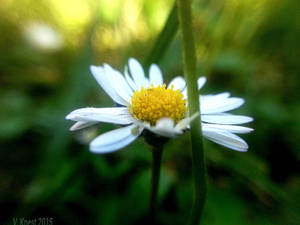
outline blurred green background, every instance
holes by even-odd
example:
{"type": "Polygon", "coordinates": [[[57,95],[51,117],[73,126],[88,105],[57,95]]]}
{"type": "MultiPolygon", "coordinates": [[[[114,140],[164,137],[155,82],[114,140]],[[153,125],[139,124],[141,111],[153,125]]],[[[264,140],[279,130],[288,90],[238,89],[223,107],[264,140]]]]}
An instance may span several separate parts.
{"type": "MultiPolygon", "coordinates": [[[[88,152],[88,140],[116,126],[103,124],[81,132],[72,132],[68,130],[72,123],[64,119],[65,115],[76,108],[91,106],[97,107],[112,106],[113,102],[104,93],[89,72],[89,65],[107,63],[122,71],[129,57],[135,57],[147,67],[149,60],[157,62],[161,67],[167,82],[182,72],[181,44],[178,32],[167,31],[165,36],[170,44],[152,50],[174,4],[172,0],[2,0],[0,6],[0,150],[0,186],[1,224],[13,224],[13,218],[53,218],[53,224],[87,224],[91,225],[130,224],[145,224],[149,193],[151,153],[142,138],[121,151],[106,155],[96,155],[88,152]]],[[[256,120],[248,126],[255,128],[253,133],[243,136],[250,146],[248,153],[239,153],[205,141],[209,183],[207,200],[203,220],[204,225],[293,225],[300,224],[299,134],[300,114],[299,96],[300,84],[299,72],[300,46],[300,1],[286,0],[195,0],[193,5],[198,58],[199,76],[205,75],[209,80],[203,89],[204,94],[228,91],[234,96],[246,98],[246,104],[234,113],[253,116],[256,120]]],[[[189,215],[192,198],[191,158],[188,135],[186,134],[169,142],[164,151],[162,174],[160,186],[158,220],[161,225],[184,225],[189,215]]],[[[176,20],[172,19],[171,28],[176,28],[176,20]]]]}

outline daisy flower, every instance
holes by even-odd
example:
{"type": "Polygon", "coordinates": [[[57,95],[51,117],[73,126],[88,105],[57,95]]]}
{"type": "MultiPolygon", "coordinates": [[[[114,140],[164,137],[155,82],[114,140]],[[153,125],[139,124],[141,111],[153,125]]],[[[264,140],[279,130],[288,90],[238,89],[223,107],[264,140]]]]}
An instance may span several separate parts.
{"type": "MultiPolygon", "coordinates": [[[[145,129],[155,134],[163,137],[172,138],[177,137],[189,129],[189,123],[199,115],[189,115],[188,108],[186,83],[182,76],[175,77],[167,86],[163,81],[162,73],[159,67],[153,63],[149,70],[149,78],[146,77],[143,69],[139,62],[133,58],[129,58],[128,67],[125,67],[124,75],[107,64],[100,66],[90,66],[91,73],[99,84],[110,97],[116,103],[116,107],[100,108],[82,108],[74,110],[66,116],[66,119],[77,122],[69,129],[72,131],[88,127],[101,122],[110,123],[121,125],[121,128],[116,129],[100,135],[90,142],[90,150],[95,153],[110,153],[125,147],[131,143],[141,135],[145,129]]],[[[235,109],[241,106],[244,102],[243,98],[230,97],[230,93],[227,92],[214,95],[200,95],[202,128],[203,136],[208,139],[216,143],[237,151],[247,151],[248,147],[247,143],[235,134],[249,133],[254,129],[236,125],[247,123],[253,120],[251,117],[229,114],[228,111],[235,109]]],[[[202,88],[206,81],[205,77],[198,78],[198,89],[202,88]]]]}

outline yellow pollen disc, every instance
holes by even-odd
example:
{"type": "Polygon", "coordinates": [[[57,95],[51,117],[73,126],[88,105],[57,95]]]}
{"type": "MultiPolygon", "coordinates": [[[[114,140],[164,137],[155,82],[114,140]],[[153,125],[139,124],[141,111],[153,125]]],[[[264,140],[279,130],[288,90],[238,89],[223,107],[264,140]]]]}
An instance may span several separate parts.
{"type": "Polygon", "coordinates": [[[182,119],[185,115],[187,111],[186,102],[182,93],[178,90],[173,90],[173,85],[170,89],[166,89],[166,85],[164,83],[163,86],[159,86],[155,87],[152,85],[148,88],[141,88],[141,90],[134,92],[131,99],[131,105],[129,109],[132,115],[137,119],[142,121],[146,121],[153,125],[160,119],[164,117],[172,118],[176,122],[182,119]]]}

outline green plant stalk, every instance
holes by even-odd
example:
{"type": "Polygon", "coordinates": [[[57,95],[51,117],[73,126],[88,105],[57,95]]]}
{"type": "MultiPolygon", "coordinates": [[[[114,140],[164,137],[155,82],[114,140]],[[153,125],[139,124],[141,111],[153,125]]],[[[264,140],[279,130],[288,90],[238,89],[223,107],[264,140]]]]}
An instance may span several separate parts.
{"type": "Polygon", "coordinates": [[[159,183],[160,173],[161,163],[163,148],[162,146],[160,147],[153,147],[152,152],[152,170],[151,185],[150,198],[149,213],[149,217],[153,222],[154,220],[157,207],[157,199],[159,183]]]}
{"type": "Polygon", "coordinates": [[[191,0],[177,0],[178,12],[180,28],[182,35],[183,53],[184,69],[185,79],[187,84],[189,112],[191,116],[195,113],[199,112],[199,116],[194,120],[190,123],[191,131],[192,153],[193,174],[194,180],[194,193],[193,204],[189,224],[194,225],[199,224],[203,211],[206,195],[206,170],[203,146],[202,137],[201,121],[200,102],[197,84],[196,54],[195,48],[195,44],[193,31],[191,3],[191,0]]]}

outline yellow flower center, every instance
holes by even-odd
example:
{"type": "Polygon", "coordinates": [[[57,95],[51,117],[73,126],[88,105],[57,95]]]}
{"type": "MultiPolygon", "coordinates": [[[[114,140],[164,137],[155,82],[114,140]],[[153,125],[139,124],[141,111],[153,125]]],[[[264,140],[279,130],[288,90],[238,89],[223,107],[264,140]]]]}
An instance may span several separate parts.
{"type": "Polygon", "coordinates": [[[164,117],[172,118],[176,122],[182,119],[185,115],[187,111],[186,102],[182,93],[178,90],[173,90],[173,85],[170,89],[166,89],[166,85],[164,83],[163,86],[159,86],[155,87],[152,85],[148,88],[141,88],[141,90],[136,90],[133,94],[131,100],[131,105],[129,109],[132,115],[137,119],[142,121],[146,121],[153,125],[160,119],[164,117]]]}

